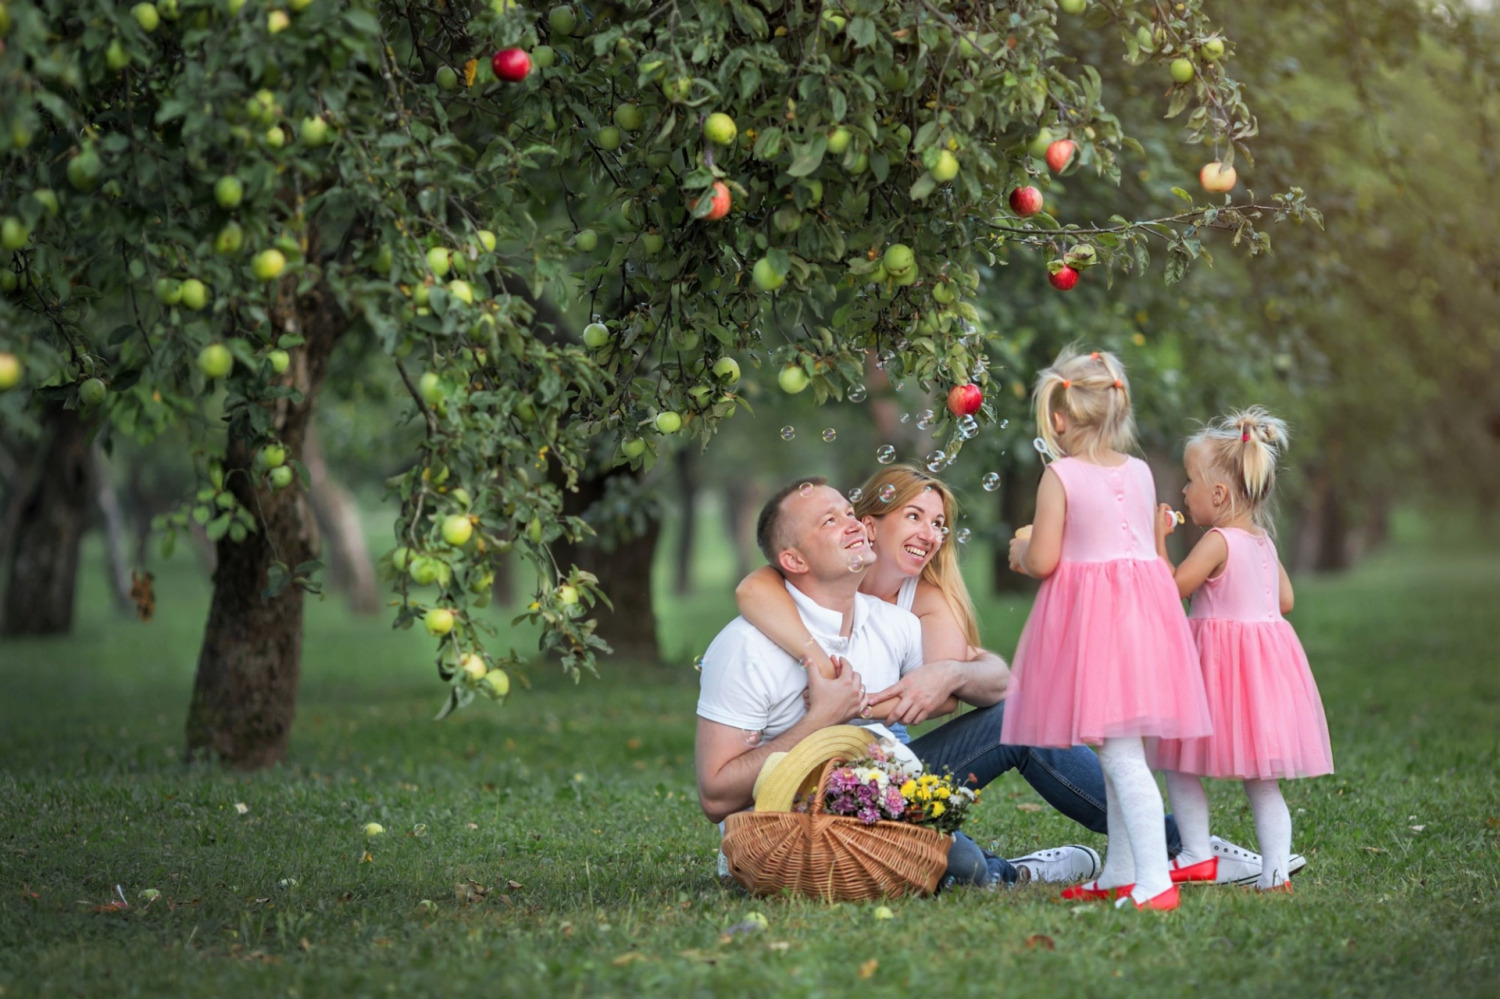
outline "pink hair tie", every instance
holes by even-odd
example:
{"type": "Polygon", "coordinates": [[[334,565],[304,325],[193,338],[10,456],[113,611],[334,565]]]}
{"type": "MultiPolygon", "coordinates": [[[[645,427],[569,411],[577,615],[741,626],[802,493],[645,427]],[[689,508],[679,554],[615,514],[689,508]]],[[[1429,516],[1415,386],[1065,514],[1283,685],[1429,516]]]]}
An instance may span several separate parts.
{"type": "Polygon", "coordinates": [[[1250,435],[1248,431],[1243,431],[1241,437],[1241,442],[1248,442],[1250,439],[1250,435]]]}

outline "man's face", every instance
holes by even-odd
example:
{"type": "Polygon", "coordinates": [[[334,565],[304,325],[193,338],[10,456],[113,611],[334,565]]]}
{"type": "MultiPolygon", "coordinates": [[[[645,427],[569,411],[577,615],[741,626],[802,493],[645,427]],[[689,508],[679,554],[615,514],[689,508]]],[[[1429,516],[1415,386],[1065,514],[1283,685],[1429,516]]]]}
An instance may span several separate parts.
{"type": "Polygon", "coordinates": [[[820,579],[856,573],[873,563],[875,555],[868,541],[864,525],[855,517],[852,505],[839,491],[826,486],[807,486],[784,501],[783,514],[789,527],[790,553],[783,553],[784,567],[796,572],[798,567],[820,579]],[[787,566],[784,561],[789,557],[799,565],[787,566]]]}

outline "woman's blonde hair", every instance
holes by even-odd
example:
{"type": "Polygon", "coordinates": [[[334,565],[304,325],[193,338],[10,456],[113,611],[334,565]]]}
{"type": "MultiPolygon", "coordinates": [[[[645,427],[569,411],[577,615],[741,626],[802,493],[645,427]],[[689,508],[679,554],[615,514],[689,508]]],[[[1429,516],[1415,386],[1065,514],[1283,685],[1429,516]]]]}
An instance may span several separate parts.
{"type": "MultiPolygon", "coordinates": [[[[940,480],[910,465],[896,464],[879,470],[864,483],[861,497],[853,504],[856,517],[862,519],[867,516],[880,518],[903,508],[924,490],[933,490],[941,498],[946,525],[951,529],[956,521],[957,503],[950,489],[940,480]],[[886,501],[880,497],[887,485],[895,490],[886,501]]],[[[959,624],[969,645],[979,648],[979,640],[976,613],[958,564],[955,547],[946,536],[935,554],[927,563],[920,578],[938,588],[959,624]]]]}
{"type": "Polygon", "coordinates": [[[1220,416],[1187,440],[1187,448],[1201,447],[1209,470],[1217,474],[1230,490],[1230,515],[1237,516],[1240,509],[1248,509],[1254,523],[1274,537],[1273,502],[1278,461],[1290,442],[1287,424],[1258,405],[1220,416]]]}
{"type": "Polygon", "coordinates": [[[1034,394],[1035,413],[1039,436],[1054,458],[1071,455],[1097,456],[1108,450],[1128,453],[1136,447],[1136,434],[1128,382],[1123,365],[1112,353],[1100,351],[1084,353],[1071,344],[1062,350],[1052,365],[1040,372],[1034,394]],[[1052,415],[1056,412],[1065,416],[1066,431],[1060,438],[1054,429],[1052,415]]]}

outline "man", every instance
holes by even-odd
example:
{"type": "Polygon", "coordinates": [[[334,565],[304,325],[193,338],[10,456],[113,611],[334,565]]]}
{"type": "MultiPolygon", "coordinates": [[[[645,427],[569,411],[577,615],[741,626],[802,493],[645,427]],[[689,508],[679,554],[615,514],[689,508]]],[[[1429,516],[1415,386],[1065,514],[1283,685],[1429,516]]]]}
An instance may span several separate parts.
{"type": "MultiPolygon", "coordinates": [[[[768,755],[789,749],[806,736],[826,726],[860,721],[874,691],[894,688],[903,699],[904,719],[921,720],[908,701],[938,704],[950,695],[981,708],[1000,703],[1009,677],[1004,662],[993,656],[922,672],[920,624],[911,613],[857,591],[861,573],[850,569],[852,559],[868,566],[877,557],[847,499],[820,479],[807,479],[783,488],[766,503],[757,527],[758,542],[769,561],[782,573],[800,614],[820,645],[845,667],[832,679],[807,669],[741,618],[729,623],[704,656],[698,715],[696,758],[700,802],[706,815],[715,822],[752,805],[752,787],[768,755]]],[[[950,855],[949,873],[955,880],[983,884],[1035,880],[1066,882],[1086,880],[1097,875],[1100,861],[1092,848],[1076,845],[1041,851],[1010,861],[982,854],[970,840],[960,837],[950,855]]],[[[915,741],[912,748],[930,771],[951,772],[962,781],[972,771],[963,765],[998,747],[998,721],[989,735],[966,715],[915,741]]],[[[981,787],[998,773],[987,773],[976,781],[981,787]]]]}
{"type": "MultiPolygon", "coordinates": [[[[922,665],[920,626],[910,613],[857,592],[861,573],[849,569],[854,558],[867,567],[877,557],[846,499],[819,479],[803,479],[783,489],[768,501],[757,524],[757,540],[768,561],[781,572],[806,625],[827,652],[853,664],[831,680],[803,667],[740,617],[728,625],[705,653],[698,713],[697,772],[701,806],[713,822],[752,805],[753,784],[766,758],[824,727],[860,719],[871,700],[899,697],[892,720],[918,724],[951,694],[977,708],[915,739],[910,747],[930,771],[951,774],[980,788],[1015,768],[1054,808],[1095,832],[1105,831],[1103,780],[1096,759],[1087,752],[1001,745],[999,739],[1008,671],[1003,661],[989,653],[974,661],[922,665]]],[[[960,834],[949,864],[955,880],[976,883],[1088,880],[1097,874],[1097,855],[1089,847],[1076,845],[1041,851],[1010,861],[986,855],[960,834]]],[[[1250,884],[1260,876],[1260,856],[1214,836],[1217,883],[1250,884]]],[[[1177,848],[1176,828],[1169,820],[1168,842],[1177,848]]],[[[1302,868],[1306,858],[1293,856],[1292,871],[1302,868]]]]}

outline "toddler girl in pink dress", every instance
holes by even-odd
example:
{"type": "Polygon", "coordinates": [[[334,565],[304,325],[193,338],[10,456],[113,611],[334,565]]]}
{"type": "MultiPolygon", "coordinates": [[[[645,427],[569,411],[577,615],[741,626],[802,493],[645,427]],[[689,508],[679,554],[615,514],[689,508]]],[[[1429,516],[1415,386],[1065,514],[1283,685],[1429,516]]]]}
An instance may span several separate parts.
{"type": "Polygon", "coordinates": [[[1041,746],[1095,745],[1106,782],[1108,849],[1099,880],[1065,890],[1063,898],[1129,899],[1140,909],[1173,909],[1179,901],[1166,859],[1162,799],[1145,757],[1144,737],[1193,738],[1211,733],[1209,714],[1193,642],[1168,563],[1159,557],[1154,539],[1155,489],[1149,466],[1126,453],[1135,447],[1133,415],[1123,366],[1110,353],[1077,354],[1070,347],[1040,374],[1034,397],[1039,434],[1055,460],[1042,475],[1031,533],[1019,532],[1009,548],[1012,568],[1043,580],[1017,648],[1001,743],[1041,746]]]}
{"type": "MultiPolygon", "coordinates": [[[[1159,742],[1155,763],[1167,771],[1168,788],[1184,847],[1173,863],[1173,881],[1215,881],[1217,859],[1210,847],[1207,799],[1199,776],[1243,779],[1264,861],[1256,889],[1292,891],[1287,866],[1291,848],[1291,819],[1277,780],[1333,773],[1329,736],[1321,700],[1301,644],[1283,615],[1293,607],[1293,589],[1272,541],[1270,510],[1278,458],[1288,442],[1286,425],[1258,406],[1219,418],[1189,440],[1184,458],[1188,481],[1184,489],[1185,505],[1194,524],[1211,528],[1173,573],[1181,596],[1192,596],[1190,624],[1196,641],[1213,724],[1211,737],[1159,742]]],[[[1176,520],[1164,506],[1157,520],[1157,549],[1166,558],[1165,540],[1176,520]]]]}

